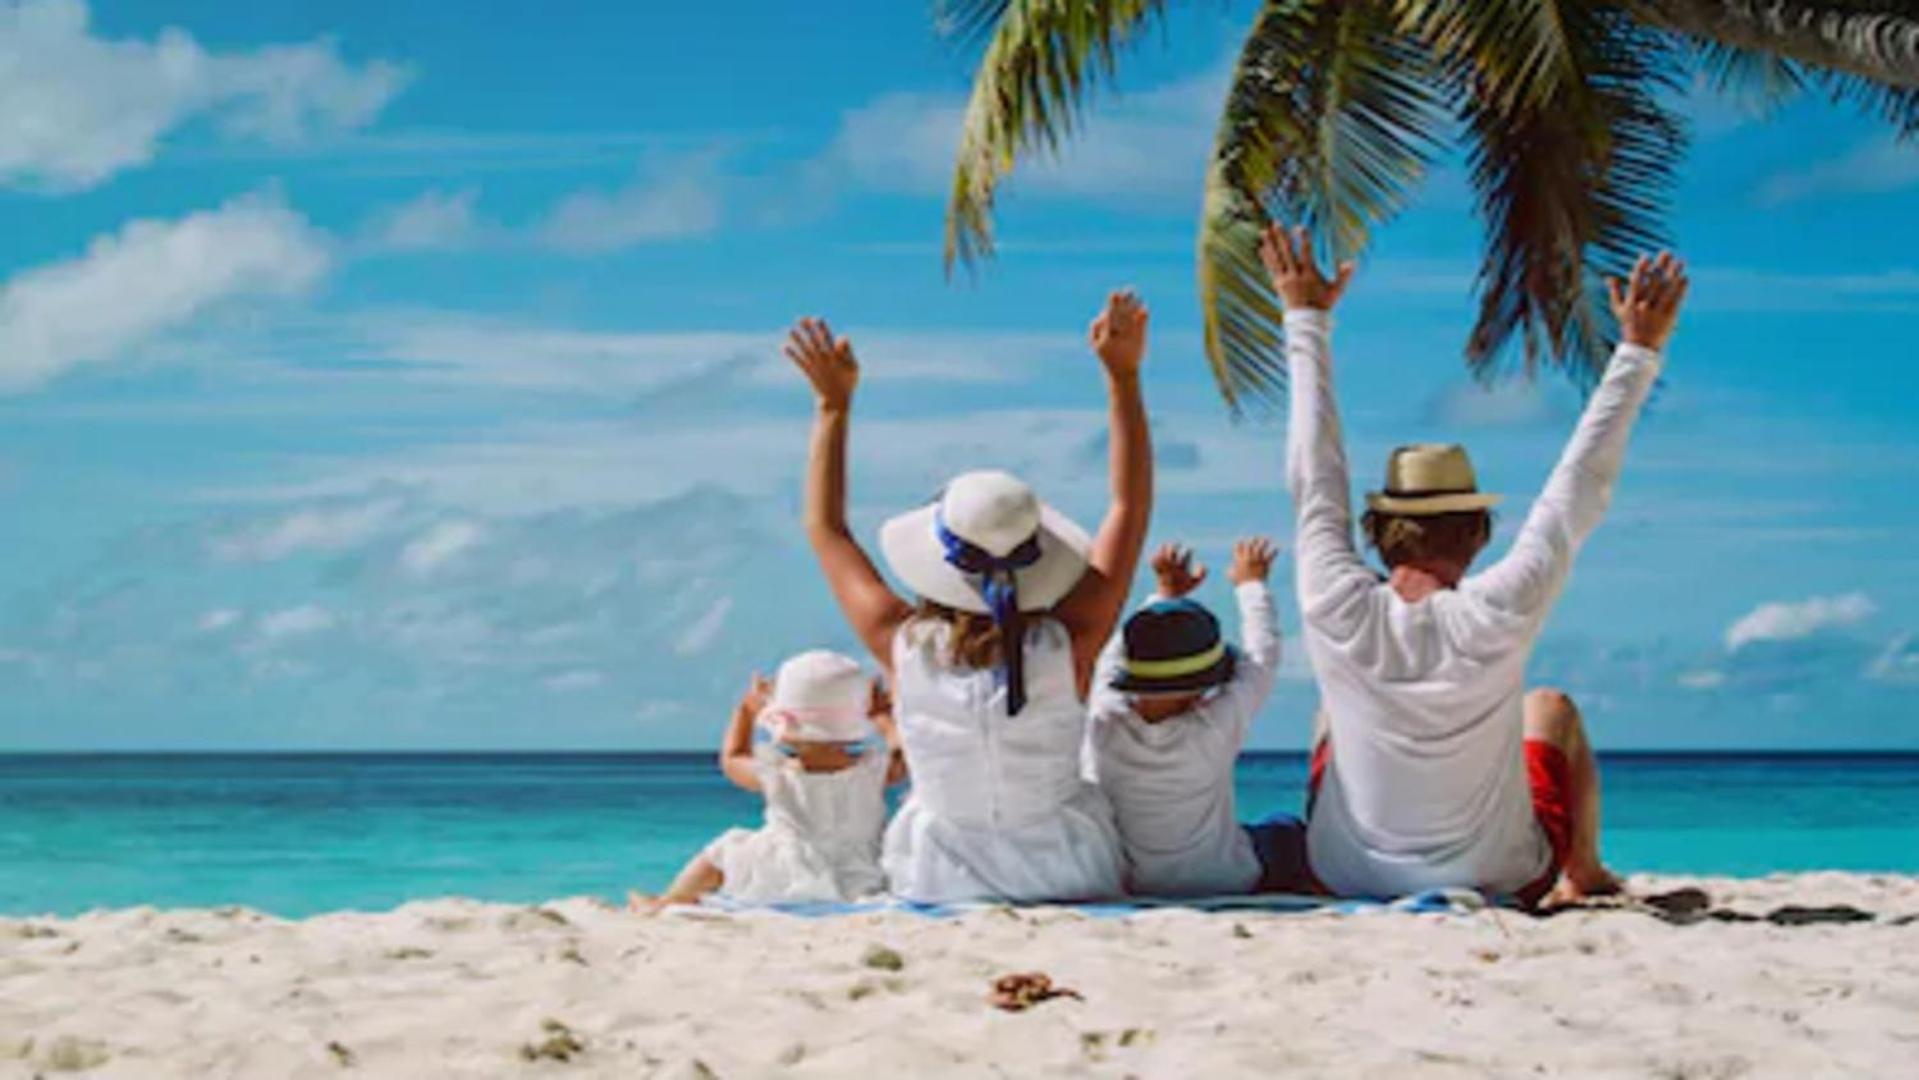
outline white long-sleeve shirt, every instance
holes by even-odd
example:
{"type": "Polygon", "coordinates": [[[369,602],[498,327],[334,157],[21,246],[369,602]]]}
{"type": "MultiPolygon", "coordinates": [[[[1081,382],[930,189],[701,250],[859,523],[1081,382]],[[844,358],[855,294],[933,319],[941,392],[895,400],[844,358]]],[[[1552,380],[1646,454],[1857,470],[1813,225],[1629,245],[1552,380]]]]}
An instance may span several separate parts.
{"type": "Polygon", "coordinates": [[[1114,808],[1128,864],[1128,889],[1139,894],[1159,896],[1227,895],[1250,892],[1261,879],[1261,865],[1235,811],[1234,767],[1252,721],[1272,692],[1280,659],[1280,638],[1272,596],[1265,582],[1247,582],[1234,588],[1240,619],[1240,655],[1231,680],[1187,712],[1149,724],[1130,708],[1127,696],[1109,685],[1124,661],[1123,636],[1117,633],[1099,657],[1090,698],[1089,766],[1114,808]]]}
{"type": "Polygon", "coordinates": [[[1621,344],[1560,460],[1505,557],[1451,589],[1408,604],[1365,564],[1354,545],[1347,465],[1331,380],[1330,319],[1324,311],[1303,310],[1286,313],[1287,356],[1291,374],[1288,475],[1297,513],[1296,567],[1303,636],[1330,721],[1331,760],[1309,822],[1308,847],[1312,870],[1334,893],[1393,896],[1432,887],[1475,887],[1512,894],[1542,876],[1550,864],[1550,847],[1534,816],[1522,750],[1524,673],[1535,642],[1579,550],[1609,505],[1630,432],[1663,361],[1652,349],[1621,344]]]}

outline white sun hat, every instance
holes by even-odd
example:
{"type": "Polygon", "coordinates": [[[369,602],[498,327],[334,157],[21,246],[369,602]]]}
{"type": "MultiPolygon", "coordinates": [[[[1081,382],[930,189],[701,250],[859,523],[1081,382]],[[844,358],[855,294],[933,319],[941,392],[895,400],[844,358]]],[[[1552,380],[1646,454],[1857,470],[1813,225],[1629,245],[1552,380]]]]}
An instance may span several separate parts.
{"type": "Polygon", "coordinates": [[[867,738],[876,732],[869,716],[872,688],[859,662],[848,656],[825,650],[812,650],[795,655],[779,666],[771,698],[760,714],[757,722],[776,738],[809,741],[852,742],[867,738]]]}
{"type": "Polygon", "coordinates": [[[1473,466],[1464,448],[1456,444],[1413,444],[1396,448],[1388,458],[1384,491],[1367,493],[1368,509],[1385,513],[1415,516],[1482,510],[1498,504],[1500,496],[1479,491],[1473,466]]]}
{"type": "Polygon", "coordinates": [[[949,537],[998,560],[1012,556],[1030,541],[1038,550],[1030,563],[1013,570],[1020,610],[1027,612],[1047,611],[1066,596],[1085,573],[1092,540],[1078,525],[1040,501],[1026,483],[1003,471],[974,471],[954,477],[936,502],[894,517],[881,526],[878,543],[893,572],[922,597],[954,609],[978,613],[992,612],[983,592],[984,574],[966,571],[949,559],[949,537]]]}

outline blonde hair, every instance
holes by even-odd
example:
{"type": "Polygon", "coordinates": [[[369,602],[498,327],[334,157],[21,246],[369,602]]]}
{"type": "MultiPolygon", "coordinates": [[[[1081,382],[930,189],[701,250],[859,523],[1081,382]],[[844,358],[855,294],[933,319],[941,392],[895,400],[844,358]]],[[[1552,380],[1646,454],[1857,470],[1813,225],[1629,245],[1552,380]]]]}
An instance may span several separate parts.
{"type": "Polygon", "coordinates": [[[957,667],[977,670],[997,667],[1001,662],[1003,654],[1002,632],[989,615],[956,609],[921,597],[915,609],[914,619],[942,623],[951,628],[946,660],[957,667]]]}
{"type": "Polygon", "coordinates": [[[1361,528],[1388,568],[1410,562],[1443,561],[1467,565],[1491,540],[1493,515],[1484,509],[1427,515],[1410,515],[1369,510],[1362,517],[1361,528]]]}

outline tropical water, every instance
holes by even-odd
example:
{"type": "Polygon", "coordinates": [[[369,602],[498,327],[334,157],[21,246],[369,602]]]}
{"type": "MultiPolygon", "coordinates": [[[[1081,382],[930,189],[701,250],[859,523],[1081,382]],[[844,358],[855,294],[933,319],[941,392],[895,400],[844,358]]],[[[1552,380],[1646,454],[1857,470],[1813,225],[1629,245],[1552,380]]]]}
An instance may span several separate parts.
{"type": "MultiPolygon", "coordinates": [[[[755,822],[757,800],[725,784],[708,754],[294,755],[0,755],[0,914],[70,914],[96,907],[246,905],[289,916],[343,908],[382,909],[413,899],[457,895],[521,902],[662,887],[685,858],[726,827],[755,822]]],[[[1632,755],[1604,759],[1606,853],[1621,870],[1743,875],[1814,869],[1919,872],[1919,754],[1766,756],[1632,755]]],[[[1301,808],[1306,766],[1299,755],[1253,754],[1243,759],[1238,779],[1243,815],[1301,808]]]]}

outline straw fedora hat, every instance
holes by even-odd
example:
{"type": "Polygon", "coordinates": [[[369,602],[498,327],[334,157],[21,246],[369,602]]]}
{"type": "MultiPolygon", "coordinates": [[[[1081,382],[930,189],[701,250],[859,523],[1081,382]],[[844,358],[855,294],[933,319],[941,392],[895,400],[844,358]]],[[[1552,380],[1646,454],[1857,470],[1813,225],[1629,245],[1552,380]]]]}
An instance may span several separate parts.
{"type": "Polygon", "coordinates": [[[855,742],[873,735],[875,730],[869,717],[872,688],[859,662],[845,655],[825,650],[812,650],[792,656],[781,665],[775,677],[772,695],[756,721],[776,738],[809,741],[855,742]]]}
{"type": "Polygon", "coordinates": [[[1432,515],[1489,509],[1500,501],[1500,495],[1479,492],[1475,472],[1465,449],[1458,444],[1414,444],[1395,448],[1388,459],[1384,491],[1367,493],[1367,505],[1372,511],[1413,516],[1432,515]]]}
{"type": "Polygon", "coordinates": [[[923,598],[960,611],[991,613],[982,592],[983,574],[964,571],[949,560],[949,539],[964,543],[995,559],[1010,557],[1030,541],[1037,547],[1037,558],[1013,571],[1021,611],[1045,611],[1063,599],[1085,573],[1091,542],[1084,529],[1040,501],[1029,486],[1007,472],[976,470],[952,478],[936,502],[885,521],[879,532],[880,549],[893,572],[923,598]]]}

